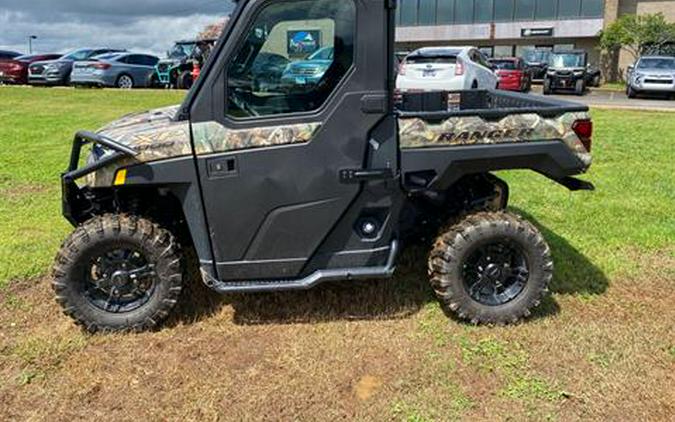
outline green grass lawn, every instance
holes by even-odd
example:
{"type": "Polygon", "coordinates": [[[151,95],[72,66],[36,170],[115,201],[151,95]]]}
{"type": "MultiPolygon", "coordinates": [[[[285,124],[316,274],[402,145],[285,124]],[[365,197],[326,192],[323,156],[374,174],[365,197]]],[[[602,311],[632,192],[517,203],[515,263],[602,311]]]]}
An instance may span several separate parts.
{"type": "Polygon", "coordinates": [[[94,129],[127,113],[179,103],[185,94],[180,92],[150,91],[119,92],[103,90],[32,89],[24,88],[0,87],[0,99],[4,105],[0,110],[0,199],[0,287],[11,280],[39,276],[47,272],[56,249],[70,228],[60,216],[60,197],[59,175],[67,166],[74,133],[82,129],[94,129]]]}
{"type": "Polygon", "coordinates": [[[79,129],[93,129],[128,112],[177,103],[183,94],[163,91],[50,90],[0,87],[0,242],[0,420],[145,419],[176,420],[360,420],[435,421],[458,420],[666,420],[674,414],[672,386],[675,381],[675,352],[673,290],[675,286],[675,114],[593,110],[596,127],[594,148],[595,164],[586,178],[596,184],[597,192],[572,193],[532,172],[508,172],[501,175],[511,183],[512,208],[537,223],[552,246],[556,270],[550,296],[530,320],[512,327],[476,327],[446,318],[430,293],[425,272],[427,251],[417,248],[404,254],[394,280],[323,287],[307,292],[221,297],[208,294],[198,281],[191,286],[165,330],[143,334],[87,336],[59,311],[46,277],[59,244],[71,229],[60,216],[59,174],[67,164],[73,133],[79,129]]]}

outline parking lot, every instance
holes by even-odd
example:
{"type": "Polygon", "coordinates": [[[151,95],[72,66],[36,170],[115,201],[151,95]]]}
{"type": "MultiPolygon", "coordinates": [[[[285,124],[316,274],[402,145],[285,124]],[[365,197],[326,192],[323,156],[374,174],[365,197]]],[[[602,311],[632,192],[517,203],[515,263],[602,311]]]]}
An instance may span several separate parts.
{"type": "MultiPolygon", "coordinates": [[[[597,107],[619,109],[630,109],[659,111],[675,111],[675,101],[666,99],[665,97],[642,97],[635,99],[629,99],[624,92],[601,89],[596,89],[590,91],[582,97],[566,94],[559,94],[553,95],[554,98],[587,104],[592,107],[597,107]]],[[[542,90],[541,85],[533,87],[532,94],[542,95],[542,90]]]]}

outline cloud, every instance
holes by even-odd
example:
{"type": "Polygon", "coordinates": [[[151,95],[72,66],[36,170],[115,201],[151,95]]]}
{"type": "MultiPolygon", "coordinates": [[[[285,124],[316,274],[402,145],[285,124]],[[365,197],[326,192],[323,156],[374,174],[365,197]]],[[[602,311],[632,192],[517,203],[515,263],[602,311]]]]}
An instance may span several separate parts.
{"type": "Polygon", "coordinates": [[[231,12],[233,5],[231,0],[102,0],[0,0],[0,49],[27,51],[28,35],[35,35],[39,38],[34,42],[34,50],[41,52],[62,52],[79,47],[109,47],[161,54],[169,48],[175,40],[195,37],[206,25],[216,22],[231,12]]]}

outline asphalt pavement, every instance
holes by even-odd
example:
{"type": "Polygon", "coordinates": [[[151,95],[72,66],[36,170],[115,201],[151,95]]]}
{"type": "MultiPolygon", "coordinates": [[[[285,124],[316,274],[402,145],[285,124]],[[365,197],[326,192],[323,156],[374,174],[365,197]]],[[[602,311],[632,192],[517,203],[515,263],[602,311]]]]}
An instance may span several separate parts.
{"type": "MultiPolygon", "coordinates": [[[[675,112],[675,100],[669,100],[662,97],[642,97],[635,99],[629,99],[624,92],[620,92],[600,89],[592,89],[583,96],[578,96],[571,94],[567,95],[561,94],[552,95],[551,97],[570,101],[583,103],[593,107],[611,108],[620,109],[632,109],[675,112]]],[[[534,85],[531,93],[537,95],[541,95],[542,90],[542,86],[534,85]]]]}

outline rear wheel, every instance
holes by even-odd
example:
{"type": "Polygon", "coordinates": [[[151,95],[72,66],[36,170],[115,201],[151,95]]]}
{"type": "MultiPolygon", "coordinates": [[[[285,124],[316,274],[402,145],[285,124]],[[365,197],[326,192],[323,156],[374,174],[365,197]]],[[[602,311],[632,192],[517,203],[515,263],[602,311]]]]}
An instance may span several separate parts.
{"type": "Polygon", "coordinates": [[[105,215],[91,220],[77,229],[66,241],[56,258],[53,273],[54,278],[53,285],[57,301],[63,308],[65,313],[90,332],[105,331],[145,331],[156,327],[167,317],[178,301],[182,288],[183,278],[179,248],[172,234],[147,220],[134,217],[115,215],[105,215]]]}
{"type": "Polygon", "coordinates": [[[546,293],[552,278],[553,266],[550,249],[540,232],[530,223],[515,215],[504,212],[483,212],[471,215],[445,231],[438,239],[430,256],[429,271],[432,286],[443,306],[460,318],[476,324],[501,324],[514,323],[530,315],[533,309],[538,306],[546,293]]]}
{"type": "Polygon", "coordinates": [[[593,79],[592,86],[597,88],[601,86],[601,76],[599,75],[595,75],[593,79]]]}
{"type": "Polygon", "coordinates": [[[134,81],[132,77],[128,75],[124,74],[123,74],[118,77],[116,84],[117,88],[122,89],[132,89],[134,86],[134,81]]]}

